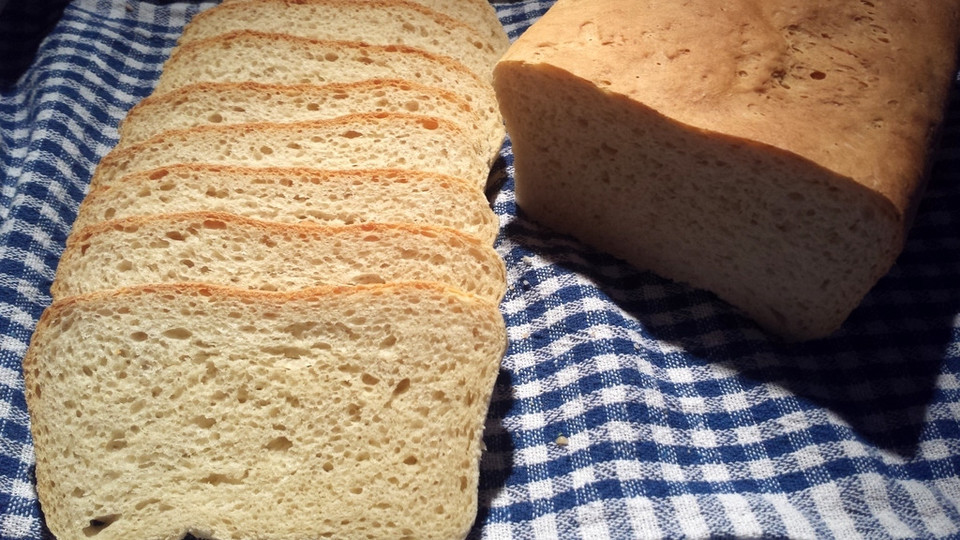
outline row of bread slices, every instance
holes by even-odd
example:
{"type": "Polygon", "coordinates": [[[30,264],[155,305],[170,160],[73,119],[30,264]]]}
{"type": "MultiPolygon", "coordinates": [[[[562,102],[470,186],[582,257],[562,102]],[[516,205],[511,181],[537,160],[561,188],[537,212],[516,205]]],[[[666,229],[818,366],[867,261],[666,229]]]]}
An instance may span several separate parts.
{"type": "Polygon", "coordinates": [[[476,516],[479,461],[484,418],[507,338],[497,305],[505,290],[505,267],[492,247],[499,225],[482,190],[505,133],[490,82],[493,64],[509,43],[487,0],[229,0],[195,17],[164,67],[154,93],[132,109],[121,125],[119,145],[99,163],[50,289],[55,301],[39,322],[23,366],[37,461],[37,488],[49,528],[60,539],[75,538],[278,538],[463,538],[476,516]]]}
{"type": "Polygon", "coordinates": [[[509,43],[490,5],[482,1],[420,0],[426,5],[400,0],[233,0],[199,14],[189,25],[164,68],[154,93],[131,110],[121,125],[119,145],[100,162],[78,216],[51,292],[55,298],[139,283],[206,281],[266,289],[302,288],[304,284],[350,284],[417,279],[442,281],[497,302],[506,288],[502,263],[491,247],[499,225],[482,191],[505,133],[490,82],[493,65],[509,43]],[[246,252],[254,243],[263,257],[238,257],[215,245],[246,252]],[[316,265],[317,260],[336,261],[336,265],[316,265]]]}

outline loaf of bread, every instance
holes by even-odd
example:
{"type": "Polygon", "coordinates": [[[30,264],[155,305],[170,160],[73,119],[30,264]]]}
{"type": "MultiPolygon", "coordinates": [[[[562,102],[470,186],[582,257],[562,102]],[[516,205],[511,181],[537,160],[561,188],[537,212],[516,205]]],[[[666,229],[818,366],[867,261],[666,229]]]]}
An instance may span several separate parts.
{"type": "Polygon", "coordinates": [[[482,145],[453,123],[442,119],[418,115],[377,113],[345,116],[329,120],[292,123],[256,123],[220,126],[207,126],[163,133],[142,143],[113,150],[101,160],[91,181],[91,190],[111,185],[125,175],[183,163],[261,167],[309,167],[321,169],[357,169],[394,168],[439,173],[465,179],[481,189],[487,182],[489,167],[482,145]]]}
{"type": "Polygon", "coordinates": [[[252,30],[271,33],[279,33],[321,40],[337,40],[356,41],[376,45],[406,45],[456,60],[484,79],[489,79],[494,65],[509,45],[505,35],[495,43],[458,20],[404,0],[260,0],[241,4],[220,5],[199,14],[187,25],[178,43],[182,45],[237,30],[252,30]]]}
{"type": "Polygon", "coordinates": [[[353,285],[407,281],[438,281],[498,304],[506,289],[505,265],[493,248],[472,236],[441,227],[377,223],[328,227],[311,224],[283,224],[206,211],[113,220],[71,233],[50,292],[55,299],[103,290],[158,283],[208,283],[256,290],[293,291],[324,285],[353,285]]]}
{"type": "Polygon", "coordinates": [[[250,82],[224,83],[201,83],[185,86],[167,93],[146,98],[130,110],[119,128],[120,146],[136,144],[165,131],[202,126],[257,122],[289,122],[319,120],[354,114],[387,112],[394,113],[412,113],[443,118],[453,122],[484,142],[490,163],[496,158],[503,142],[504,130],[498,115],[478,115],[473,106],[459,95],[437,88],[397,79],[379,80],[374,79],[350,83],[315,85],[279,85],[250,82]]]}
{"type": "Polygon", "coordinates": [[[926,160],[955,69],[960,6],[957,2],[874,2],[843,0],[827,3],[756,1],[662,3],[649,0],[560,0],[513,45],[495,69],[495,87],[513,144],[517,205],[530,217],[644,268],[715,292],[775,334],[794,340],[821,337],[836,330],[898,256],[922,187],[926,160]]]}
{"type": "Polygon", "coordinates": [[[131,288],[68,298],[53,304],[42,316],[24,362],[25,385],[35,445],[38,491],[49,530],[59,539],[179,540],[186,534],[219,540],[337,538],[451,539],[465,537],[476,515],[480,446],[486,412],[507,338],[497,305],[440,285],[414,283],[306,290],[295,293],[258,292],[187,284],[131,288]]]}
{"type": "Polygon", "coordinates": [[[113,219],[171,213],[208,211],[227,212],[246,217],[285,223],[314,223],[330,226],[370,223],[395,223],[430,224],[453,228],[476,237],[488,245],[492,245],[499,231],[499,223],[486,198],[474,185],[454,177],[417,171],[391,170],[329,170],[294,168],[252,168],[195,164],[170,166],[125,176],[113,186],[90,191],[82,203],[72,229],[79,231],[94,224],[113,219]]]}

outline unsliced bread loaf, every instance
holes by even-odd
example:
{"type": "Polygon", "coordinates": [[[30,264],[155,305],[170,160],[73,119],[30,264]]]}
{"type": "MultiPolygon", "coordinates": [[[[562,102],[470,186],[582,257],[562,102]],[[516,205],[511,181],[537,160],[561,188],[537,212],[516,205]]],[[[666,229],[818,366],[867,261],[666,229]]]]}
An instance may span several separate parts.
{"type": "Polygon", "coordinates": [[[454,93],[397,79],[385,80],[370,80],[344,84],[306,85],[274,85],[251,82],[229,83],[202,83],[186,86],[165,94],[148,97],[130,110],[120,126],[118,147],[139,143],[164,131],[209,125],[255,122],[284,122],[316,120],[351,114],[379,112],[415,113],[443,118],[455,122],[486,144],[489,163],[495,159],[503,142],[504,128],[498,115],[478,115],[473,106],[454,93]]]}
{"type": "Polygon", "coordinates": [[[194,164],[171,166],[126,176],[112,186],[89,192],[81,205],[72,229],[77,231],[103,221],[136,216],[199,211],[227,212],[252,218],[289,223],[309,222],[330,226],[358,224],[375,222],[429,224],[453,228],[476,237],[489,246],[493,244],[499,229],[499,223],[486,198],[474,185],[460,179],[432,173],[396,170],[327,170],[292,168],[249,168],[194,164]]]}
{"type": "Polygon", "coordinates": [[[409,283],[275,293],[192,285],[151,286],[73,297],[54,303],[42,316],[23,364],[36,458],[37,491],[49,530],[60,540],[133,539],[179,540],[188,533],[200,538],[277,540],[337,538],[453,539],[465,537],[476,516],[479,457],[484,419],[506,340],[503,320],[494,304],[437,284],[409,283]]]}
{"type": "Polygon", "coordinates": [[[665,276],[714,291],[775,333],[794,340],[821,337],[837,329],[898,256],[922,188],[926,157],[953,77],[960,19],[958,2],[872,2],[844,0],[827,4],[767,1],[661,3],[648,0],[559,1],[514,44],[495,70],[495,85],[513,145],[517,205],[534,219],[665,276]]]}
{"type": "Polygon", "coordinates": [[[493,66],[510,44],[505,39],[495,44],[460,21],[416,4],[402,0],[257,0],[241,4],[221,5],[198,14],[186,27],[178,43],[182,45],[237,30],[252,30],[271,33],[280,33],[315,39],[356,41],[377,45],[405,45],[457,60],[485,80],[491,79],[493,66]]]}
{"type": "Polygon", "coordinates": [[[346,116],[330,120],[281,124],[261,123],[200,127],[163,133],[142,143],[111,151],[100,162],[91,181],[91,190],[111,185],[124,175],[182,163],[263,167],[305,167],[335,169],[395,168],[439,173],[463,178],[482,190],[490,173],[486,157],[479,144],[456,125],[445,120],[425,116],[378,113],[346,116]]]}
{"type": "MultiPolygon", "coordinates": [[[[459,20],[491,39],[493,43],[501,42],[509,44],[509,40],[495,10],[488,0],[412,0],[416,3],[459,20]]],[[[229,4],[252,1],[252,0],[223,0],[222,4],[229,4]]]]}
{"type": "Polygon", "coordinates": [[[196,282],[272,291],[290,291],[325,285],[351,285],[405,281],[439,281],[498,304],[506,289],[505,265],[492,247],[453,229],[430,226],[371,224],[324,227],[311,224],[285,224],[249,219],[226,213],[200,212],[126,218],[105,222],[70,235],[50,291],[54,299],[102,290],[154,283],[196,282]]]}
{"type": "Polygon", "coordinates": [[[306,84],[343,83],[374,79],[403,79],[429,86],[439,87],[460,95],[474,106],[479,115],[488,114],[500,119],[496,97],[488,79],[481,78],[458,62],[414,48],[399,45],[379,46],[347,41],[326,41],[253,31],[235,31],[220,36],[194,42],[178,48],[165,63],[153,93],[160,94],[191,84],[202,82],[239,82],[252,81],[268,84],[306,84]]]}

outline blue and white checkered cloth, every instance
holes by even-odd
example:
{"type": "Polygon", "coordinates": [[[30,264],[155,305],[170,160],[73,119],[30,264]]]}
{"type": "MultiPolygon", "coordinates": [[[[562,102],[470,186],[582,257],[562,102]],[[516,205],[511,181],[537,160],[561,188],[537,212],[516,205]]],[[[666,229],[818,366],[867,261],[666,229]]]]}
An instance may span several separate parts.
{"type": "MultiPolygon", "coordinates": [[[[507,262],[510,289],[502,305],[511,342],[496,387],[485,433],[487,450],[481,465],[480,512],[472,537],[489,539],[742,537],[793,538],[960,538],[960,100],[953,99],[929,185],[903,256],[835,336],[799,346],[774,342],[714,296],[634,269],[565,237],[558,237],[517,215],[514,203],[510,146],[504,148],[497,172],[506,178],[493,203],[503,226],[497,247],[507,262]]],[[[0,180],[0,537],[7,540],[47,538],[33,485],[33,454],[20,365],[37,318],[50,301],[48,289],[65,240],[96,163],[116,142],[116,125],[130,107],[149,93],[184,23],[211,3],[81,0],[67,1],[11,0],[0,14],[0,180]]],[[[512,39],[548,8],[551,1],[523,0],[495,5],[512,39]]]]}

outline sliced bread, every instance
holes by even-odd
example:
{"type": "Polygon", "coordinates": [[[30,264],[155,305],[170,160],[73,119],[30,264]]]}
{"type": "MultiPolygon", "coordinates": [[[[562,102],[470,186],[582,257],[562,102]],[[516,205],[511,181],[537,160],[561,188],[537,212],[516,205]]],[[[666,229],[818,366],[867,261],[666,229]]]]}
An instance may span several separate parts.
{"type": "MultiPolygon", "coordinates": [[[[499,19],[495,10],[488,0],[410,0],[416,3],[461,21],[493,41],[491,43],[509,43],[509,39],[499,19]]],[[[250,0],[223,0],[222,4],[231,4],[252,1],[250,0]]]]}
{"type": "Polygon", "coordinates": [[[456,60],[484,79],[491,79],[493,66],[506,50],[508,42],[495,45],[462,22],[414,3],[403,0],[257,0],[242,4],[220,5],[199,14],[186,27],[178,43],[182,45],[238,30],[252,30],[271,33],[279,33],[321,40],[352,40],[377,45],[407,45],[456,60]]]}
{"type": "Polygon", "coordinates": [[[394,112],[423,114],[453,121],[484,142],[488,150],[488,161],[493,162],[501,148],[504,132],[498,116],[488,114],[478,115],[473,106],[458,95],[441,89],[395,79],[362,81],[353,83],[314,85],[275,85],[252,82],[226,83],[200,83],[186,86],[165,94],[146,98],[130,110],[120,127],[119,147],[139,143],[164,131],[207,125],[259,122],[282,122],[314,120],[367,112],[394,112]]]}
{"type": "Polygon", "coordinates": [[[438,281],[497,303],[503,297],[506,282],[504,264],[492,247],[456,230],[432,226],[372,224],[325,227],[309,224],[285,224],[250,219],[226,213],[202,212],[126,218],[107,222],[71,234],[50,290],[54,299],[101,290],[153,283],[198,282],[262,290],[290,291],[324,285],[351,285],[405,281],[438,281]]]}
{"type": "Polygon", "coordinates": [[[182,163],[199,163],[259,167],[306,167],[336,169],[396,168],[440,173],[465,179],[480,189],[484,188],[489,172],[489,166],[480,145],[452,122],[425,116],[379,113],[345,116],[330,120],[282,124],[258,123],[218,126],[206,126],[164,133],[139,144],[112,151],[99,163],[91,182],[91,190],[111,185],[124,175],[182,163]]]}
{"type": "Polygon", "coordinates": [[[23,365],[36,457],[37,490],[49,529],[61,540],[150,538],[160,540],[180,540],[185,534],[216,539],[371,538],[448,539],[465,537],[476,516],[479,460],[484,419],[506,341],[503,319],[494,304],[437,284],[407,283],[276,293],[183,284],[133,288],[68,298],[54,303],[41,317],[23,365]]]}
{"type": "Polygon", "coordinates": [[[289,223],[310,222],[330,226],[358,224],[371,222],[429,224],[453,228],[476,237],[488,245],[492,245],[498,233],[499,223],[486,198],[475,186],[457,178],[431,173],[395,170],[328,170],[285,168],[249,168],[194,164],[172,166],[127,176],[114,185],[89,192],[81,205],[73,227],[77,231],[99,222],[142,215],[203,211],[227,212],[252,218],[289,223]]]}
{"type": "Polygon", "coordinates": [[[379,46],[347,41],[323,41],[286,35],[247,31],[237,31],[190,43],[179,48],[165,63],[154,93],[161,94],[183,86],[200,82],[236,82],[253,81],[270,84],[304,84],[343,83],[372,79],[403,79],[429,86],[434,86],[456,93],[472,104],[479,115],[490,115],[497,120],[498,129],[503,130],[495,94],[490,83],[455,61],[414,48],[399,45],[379,46]]]}

